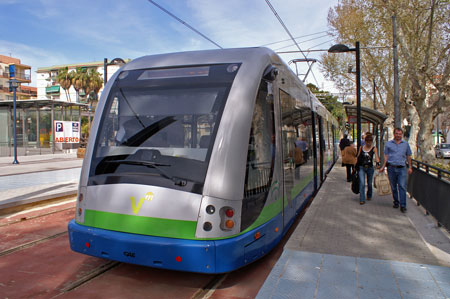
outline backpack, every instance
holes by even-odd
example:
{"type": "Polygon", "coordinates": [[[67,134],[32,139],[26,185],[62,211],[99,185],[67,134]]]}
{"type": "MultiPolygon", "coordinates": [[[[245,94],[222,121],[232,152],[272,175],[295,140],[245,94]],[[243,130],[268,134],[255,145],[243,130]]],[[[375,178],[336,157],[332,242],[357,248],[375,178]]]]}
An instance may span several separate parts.
{"type": "Polygon", "coordinates": [[[368,152],[364,152],[361,147],[361,151],[360,152],[358,164],[361,166],[366,166],[368,167],[373,166],[373,159],[374,151],[374,147],[372,147],[372,149],[368,152]]]}

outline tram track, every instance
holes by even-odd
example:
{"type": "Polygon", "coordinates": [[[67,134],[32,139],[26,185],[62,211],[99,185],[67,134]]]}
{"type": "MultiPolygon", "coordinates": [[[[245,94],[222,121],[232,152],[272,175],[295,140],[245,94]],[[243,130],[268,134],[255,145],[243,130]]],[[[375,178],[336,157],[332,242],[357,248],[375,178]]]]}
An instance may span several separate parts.
{"type": "Polygon", "coordinates": [[[67,293],[81,286],[95,278],[112,269],[120,265],[122,263],[115,261],[110,261],[94,269],[79,279],[67,285],[62,289],[60,291],[63,293],[67,293]]]}
{"type": "Polygon", "coordinates": [[[211,296],[214,292],[222,283],[227,277],[228,273],[224,274],[215,275],[202,289],[200,289],[195,293],[193,295],[190,299],[207,299],[211,297],[211,296]]]}
{"type": "Polygon", "coordinates": [[[3,227],[19,223],[23,223],[25,221],[33,220],[39,218],[47,216],[61,212],[68,211],[66,210],[74,209],[74,207],[69,207],[67,208],[66,208],[49,212],[42,214],[31,216],[27,216],[19,218],[19,219],[4,223],[0,223],[0,228],[3,227]]]}
{"type": "Polygon", "coordinates": [[[39,239],[16,246],[0,252],[0,257],[25,249],[26,249],[38,244],[43,243],[52,239],[54,239],[68,233],[68,230],[58,233],[39,239]]]}

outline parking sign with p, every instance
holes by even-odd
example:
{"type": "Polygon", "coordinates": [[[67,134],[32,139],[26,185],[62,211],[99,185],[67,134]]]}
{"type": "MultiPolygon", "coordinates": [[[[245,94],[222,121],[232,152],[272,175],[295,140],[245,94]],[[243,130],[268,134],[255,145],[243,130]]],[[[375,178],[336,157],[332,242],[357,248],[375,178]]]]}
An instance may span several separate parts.
{"type": "Polygon", "coordinates": [[[55,131],[58,132],[62,132],[64,131],[63,122],[55,122],[55,131]]]}

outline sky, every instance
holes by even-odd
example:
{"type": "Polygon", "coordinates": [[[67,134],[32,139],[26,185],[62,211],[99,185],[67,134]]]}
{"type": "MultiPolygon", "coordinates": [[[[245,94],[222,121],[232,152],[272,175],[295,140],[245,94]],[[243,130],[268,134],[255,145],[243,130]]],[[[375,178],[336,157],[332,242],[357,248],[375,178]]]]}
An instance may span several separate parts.
{"type": "MultiPolygon", "coordinates": [[[[22,63],[32,67],[32,86],[36,86],[36,69],[56,65],[101,61],[105,58],[111,60],[116,57],[133,59],[147,55],[218,48],[214,43],[224,48],[265,46],[276,51],[297,51],[297,48],[265,0],[151,0],[159,5],[210,39],[213,43],[204,38],[147,0],[0,0],[0,28],[3,28],[0,38],[0,54],[19,58],[22,63]]],[[[327,34],[328,29],[327,18],[329,10],[338,4],[338,0],[268,0],[302,50],[327,49],[334,44],[333,38],[327,34]]],[[[306,83],[312,83],[327,91],[335,92],[334,84],[324,79],[318,62],[312,65],[312,72],[306,79],[306,83]]],[[[294,54],[280,54],[286,63],[293,59],[305,57],[300,53],[294,54]]],[[[305,74],[307,70],[306,62],[297,64],[299,74],[305,74]]],[[[311,52],[304,55],[309,58],[319,59],[322,52],[311,52]]],[[[294,71],[296,64],[290,64],[294,71]]]]}

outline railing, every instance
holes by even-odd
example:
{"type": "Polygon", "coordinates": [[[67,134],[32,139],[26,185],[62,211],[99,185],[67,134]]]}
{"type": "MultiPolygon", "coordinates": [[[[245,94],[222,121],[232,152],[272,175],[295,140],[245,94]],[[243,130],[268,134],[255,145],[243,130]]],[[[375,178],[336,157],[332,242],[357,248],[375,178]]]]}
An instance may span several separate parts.
{"type": "Polygon", "coordinates": [[[31,80],[31,75],[27,73],[23,72],[15,72],[15,78],[17,78],[27,80],[31,80]]]}
{"type": "Polygon", "coordinates": [[[32,90],[26,89],[18,88],[16,92],[19,93],[30,95],[37,95],[37,92],[33,92],[32,90]]]}
{"type": "Polygon", "coordinates": [[[416,160],[412,160],[413,172],[408,178],[407,190],[412,198],[416,199],[418,205],[422,205],[428,214],[429,213],[437,220],[438,226],[443,226],[450,231],[450,172],[416,160]]]}

